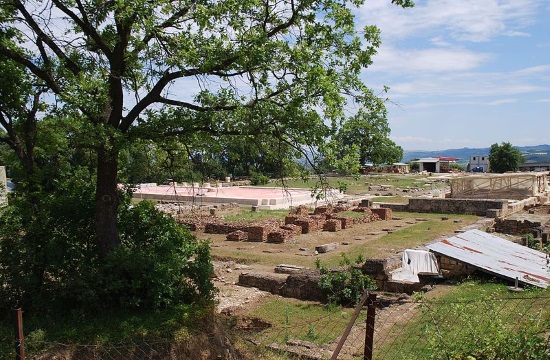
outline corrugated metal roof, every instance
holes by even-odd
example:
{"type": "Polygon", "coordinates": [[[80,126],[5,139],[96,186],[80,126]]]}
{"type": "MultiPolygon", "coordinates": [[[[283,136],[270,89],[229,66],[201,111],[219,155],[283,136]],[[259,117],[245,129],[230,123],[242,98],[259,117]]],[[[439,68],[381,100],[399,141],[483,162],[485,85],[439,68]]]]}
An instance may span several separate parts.
{"type": "Polygon", "coordinates": [[[481,270],[513,281],[517,278],[520,283],[546,288],[550,285],[550,267],[547,256],[545,253],[523,246],[479,230],[470,230],[427,246],[431,251],[473,266],[481,270]]]}

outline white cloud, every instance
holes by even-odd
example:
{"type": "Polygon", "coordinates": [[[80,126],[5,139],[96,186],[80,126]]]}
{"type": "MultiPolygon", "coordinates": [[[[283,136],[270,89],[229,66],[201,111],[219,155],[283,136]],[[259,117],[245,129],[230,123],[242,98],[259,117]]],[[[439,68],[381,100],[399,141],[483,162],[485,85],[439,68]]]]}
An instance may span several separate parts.
{"type": "Polygon", "coordinates": [[[465,99],[471,98],[476,99],[480,97],[505,97],[538,92],[550,91],[550,86],[545,78],[550,77],[550,66],[544,66],[532,67],[509,72],[466,72],[450,71],[446,73],[438,74],[423,73],[403,78],[386,78],[386,83],[390,88],[389,97],[396,100],[409,96],[422,97],[428,97],[431,101],[435,101],[439,98],[447,96],[458,97],[465,99]]]}
{"type": "Polygon", "coordinates": [[[374,59],[374,63],[369,67],[368,72],[375,71],[379,71],[390,72],[394,74],[404,73],[415,74],[419,72],[426,73],[430,73],[471,70],[478,67],[491,59],[492,55],[488,53],[479,53],[464,49],[399,49],[388,46],[383,46],[374,59]]]}
{"type": "Polygon", "coordinates": [[[382,31],[382,36],[386,39],[394,39],[407,38],[422,35],[428,32],[434,32],[443,37],[461,41],[482,42],[499,35],[516,36],[520,30],[533,23],[533,19],[536,15],[538,8],[545,1],[539,0],[474,0],[470,1],[442,0],[418,0],[415,7],[411,9],[403,9],[393,5],[388,0],[371,0],[359,9],[359,18],[361,23],[378,25],[382,31]]]}
{"type": "Polygon", "coordinates": [[[496,106],[506,104],[513,104],[518,102],[518,100],[516,99],[498,99],[500,100],[496,100],[488,102],[482,103],[485,105],[492,106],[496,106]]]}

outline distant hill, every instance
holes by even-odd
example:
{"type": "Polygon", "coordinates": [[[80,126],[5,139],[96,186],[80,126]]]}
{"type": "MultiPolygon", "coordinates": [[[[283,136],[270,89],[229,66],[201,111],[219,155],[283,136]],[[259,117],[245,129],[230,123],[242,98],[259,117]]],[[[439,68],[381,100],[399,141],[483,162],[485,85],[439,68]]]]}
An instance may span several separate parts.
{"type": "MultiPolygon", "coordinates": [[[[470,156],[477,155],[488,155],[490,148],[463,148],[461,149],[451,149],[436,151],[410,150],[404,150],[403,155],[403,162],[408,162],[413,159],[419,158],[436,157],[451,157],[460,159],[457,162],[461,164],[466,164],[469,160],[470,156]]],[[[550,145],[537,145],[535,146],[516,146],[521,152],[524,155],[526,162],[550,162],[550,145]]]]}

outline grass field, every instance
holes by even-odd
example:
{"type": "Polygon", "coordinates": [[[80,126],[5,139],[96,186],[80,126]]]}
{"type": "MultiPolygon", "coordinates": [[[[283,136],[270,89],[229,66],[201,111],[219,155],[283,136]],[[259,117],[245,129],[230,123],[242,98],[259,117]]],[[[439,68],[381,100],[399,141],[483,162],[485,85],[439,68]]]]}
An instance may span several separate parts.
{"type": "Polygon", "coordinates": [[[292,188],[306,188],[311,189],[318,188],[323,184],[327,185],[335,189],[346,188],[346,193],[353,194],[357,194],[364,193],[368,191],[369,186],[383,185],[401,189],[410,188],[440,188],[446,184],[443,182],[435,182],[431,179],[423,175],[413,174],[406,175],[396,174],[374,174],[370,175],[363,175],[355,177],[350,176],[348,177],[326,177],[324,178],[312,177],[306,180],[299,179],[279,180],[275,180],[268,185],[284,186],[292,188]]]}
{"type": "Polygon", "coordinates": [[[408,311],[414,315],[405,325],[389,329],[395,335],[387,337],[392,341],[381,342],[375,349],[375,359],[438,359],[442,358],[455,359],[480,359],[549,359],[550,355],[544,351],[550,348],[550,311],[550,289],[543,290],[531,288],[521,293],[509,292],[505,283],[484,277],[480,279],[467,280],[453,287],[445,294],[435,299],[427,299],[422,296],[418,296],[418,308],[408,311]]]}

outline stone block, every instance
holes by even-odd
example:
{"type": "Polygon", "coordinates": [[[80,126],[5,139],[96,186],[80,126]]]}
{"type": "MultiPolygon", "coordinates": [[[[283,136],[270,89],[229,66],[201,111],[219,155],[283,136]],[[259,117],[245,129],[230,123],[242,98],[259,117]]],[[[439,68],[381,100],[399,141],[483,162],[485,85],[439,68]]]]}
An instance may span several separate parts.
{"type": "Polygon", "coordinates": [[[241,273],[239,276],[238,284],[242,286],[254,287],[274,294],[278,295],[283,287],[286,281],[285,277],[278,276],[274,274],[263,274],[241,273]]]}
{"type": "Polygon", "coordinates": [[[238,230],[227,234],[226,239],[229,241],[244,241],[248,240],[248,233],[244,231],[238,230]]]}
{"type": "Polygon", "coordinates": [[[336,250],[338,245],[337,243],[328,243],[330,244],[325,244],[318,246],[315,247],[315,251],[316,251],[319,253],[325,253],[336,250]]]}
{"type": "Polygon", "coordinates": [[[266,226],[250,226],[247,228],[248,236],[248,241],[262,242],[267,240],[268,231],[271,230],[266,228],[266,226]]]}
{"type": "Polygon", "coordinates": [[[329,214],[333,212],[333,207],[330,205],[326,205],[324,206],[320,206],[316,207],[314,211],[314,215],[327,214],[329,214]]]}
{"type": "Polygon", "coordinates": [[[302,229],[302,234],[305,234],[313,232],[318,231],[318,223],[316,220],[309,218],[300,218],[299,220],[295,220],[293,224],[300,226],[302,229]]]}
{"type": "Polygon", "coordinates": [[[286,224],[279,227],[282,229],[292,231],[293,234],[298,235],[302,233],[302,230],[301,226],[293,224],[286,224]]]}
{"type": "Polygon", "coordinates": [[[267,242],[274,243],[285,243],[294,235],[293,231],[289,230],[285,230],[280,228],[278,229],[273,229],[267,236],[267,242]]]}
{"type": "Polygon", "coordinates": [[[335,232],[341,230],[342,228],[342,224],[340,220],[338,219],[331,219],[329,220],[328,220],[324,223],[323,230],[331,232],[335,232]]]}
{"type": "Polygon", "coordinates": [[[370,199],[362,199],[360,205],[360,207],[372,207],[372,200],[370,199]]]}
{"type": "Polygon", "coordinates": [[[392,210],[389,208],[378,208],[376,209],[372,209],[373,214],[376,214],[382,220],[391,220],[392,218],[392,210]]]}

